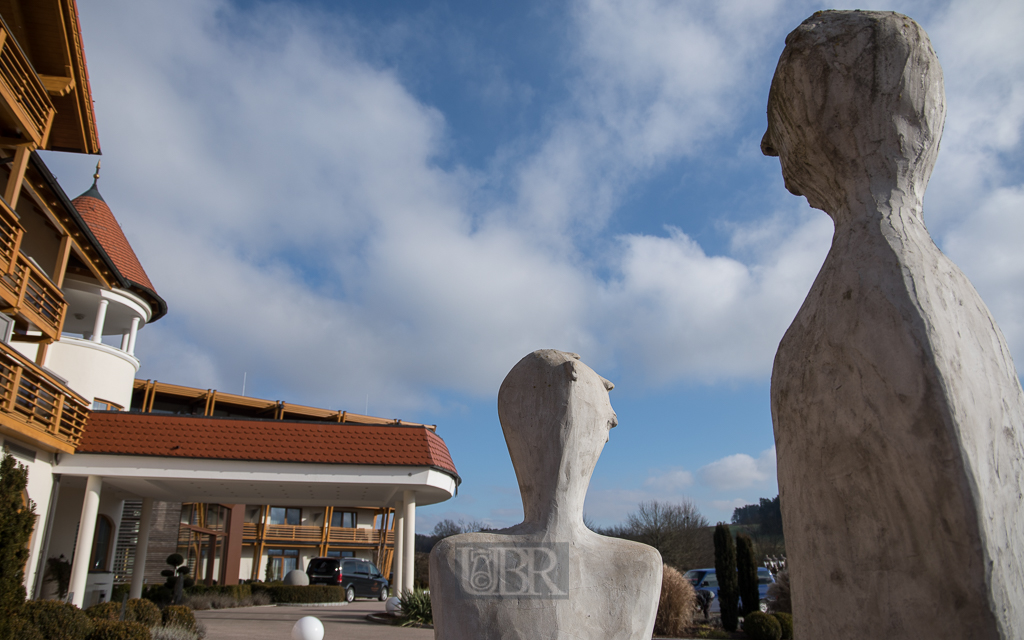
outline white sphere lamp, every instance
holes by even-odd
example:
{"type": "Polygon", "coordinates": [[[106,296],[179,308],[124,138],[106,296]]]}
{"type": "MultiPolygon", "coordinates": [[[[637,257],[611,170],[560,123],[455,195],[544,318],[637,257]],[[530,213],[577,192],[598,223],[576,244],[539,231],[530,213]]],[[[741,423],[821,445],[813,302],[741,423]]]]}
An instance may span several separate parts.
{"type": "Polygon", "coordinates": [[[392,615],[396,615],[400,614],[401,610],[401,600],[397,597],[391,597],[387,599],[385,605],[385,609],[387,613],[392,615]]]}
{"type": "Polygon", "coordinates": [[[318,618],[311,616],[306,616],[299,619],[293,627],[291,635],[292,640],[323,640],[325,632],[323,624],[318,618]]]}

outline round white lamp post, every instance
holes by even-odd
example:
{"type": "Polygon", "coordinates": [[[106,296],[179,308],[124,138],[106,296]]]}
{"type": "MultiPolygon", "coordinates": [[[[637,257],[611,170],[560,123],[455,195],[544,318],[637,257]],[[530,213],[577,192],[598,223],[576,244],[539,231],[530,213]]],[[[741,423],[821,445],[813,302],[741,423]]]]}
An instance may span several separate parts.
{"type": "Polygon", "coordinates": [[[322,623],[318,618],[311,616],[306,616],[299,619],[293,627],[291,636],[293,640],[323,640],[325,631],[322,623]]]}

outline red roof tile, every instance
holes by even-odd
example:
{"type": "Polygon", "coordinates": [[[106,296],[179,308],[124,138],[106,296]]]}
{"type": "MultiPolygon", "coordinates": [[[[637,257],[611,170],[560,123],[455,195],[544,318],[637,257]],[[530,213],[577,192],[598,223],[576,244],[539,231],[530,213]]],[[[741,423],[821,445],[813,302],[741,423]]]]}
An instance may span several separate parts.
{"type": "Polygon", "coordinates": [[[358,425],[321,422],[296,422],[117,412],[92,412],[76,453],[139,455],[232,460],[371,465],[403,465],[436,467],[458,475],[444,440],[425,427],[358,425]]]}
{"type": "Polygon", "coordinates": [[[155,293],[155,289],[152,284],[109,207],[102,199],[83,194],[72,201],[72,203],[86,222],[89,228],[122,275],[131,282],[144,287],[155,293]]]}

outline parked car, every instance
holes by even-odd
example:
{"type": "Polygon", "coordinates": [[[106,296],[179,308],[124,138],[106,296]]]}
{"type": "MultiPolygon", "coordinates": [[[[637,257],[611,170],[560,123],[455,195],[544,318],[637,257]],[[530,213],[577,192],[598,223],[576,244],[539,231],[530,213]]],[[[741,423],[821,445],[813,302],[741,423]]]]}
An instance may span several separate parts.
{"type": "Polygon", "coordinates": [[[306,570],[310,585],[323,584],[341,586],[345,588],[345,597],[347,602],[351,602],[357,597],[377,598],[381,601],[387,600],[389,593],[389,583],[372,562],[363,559],[353,558],[318,557],[310,560],[306,570]]]}
{"type": "MultiPolygon", "coordinates": [[[[720,613],[720,600],[719,587],[715,568],[689,570],[683,577],[690,581],[696,591],[708,590],[712,592],[715,596],[709,609],[710,613],[720,613]]],[[[759,598],[759,608],[763,613],[768,611],[767,593],[769,586],[775,582],[774,578],[767,568],[759,567],[757,571],[759,598]]],[[[742,610],[742,599],[740,606],[742,610]]]]}

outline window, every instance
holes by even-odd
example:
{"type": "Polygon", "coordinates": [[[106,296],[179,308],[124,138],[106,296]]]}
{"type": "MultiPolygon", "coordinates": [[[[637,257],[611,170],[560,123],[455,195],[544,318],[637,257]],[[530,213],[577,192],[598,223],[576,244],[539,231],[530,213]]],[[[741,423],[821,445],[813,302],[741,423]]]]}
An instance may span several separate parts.
{"type": "Polygon", "coordinates": [[[97,519],[89,568],[90,571],[105,571],[110,551],[113,531],[113,527],[110,519],[105,516],[100,515],[97,519]]]}
{"type": "Polygon", "coordinates": [[[271,548],[266,550],[268,561],[266,579],[268,581],[282,580],[289,572],[298,568],[299,552],[297,549],[289,549],[271,548]]]}
{"type": "Polygon", "coordinates": [[[327,554],[328,557],[337,558],[349,558],[354,557],[354,551],[329,550],[327,554]]]}
{"type": "Polygon", "coordinates": [[[92,404],[92,410],[97,411],[122,411],[123,407],[114,403],[96,398],[92,404]]]}
{"type": "Polygon", "coordinates": [[[332,515],[331,527],[356,528],[357,516],[356,512],[346,511],[334,511],[332,515]]]}
{"type": "Polygon", "coordinates": [[[301,508],[294,508],[271,507],[270,512],[270,518],[269,523],[273,525],[299,525],[301,522],[301,508]]]}

